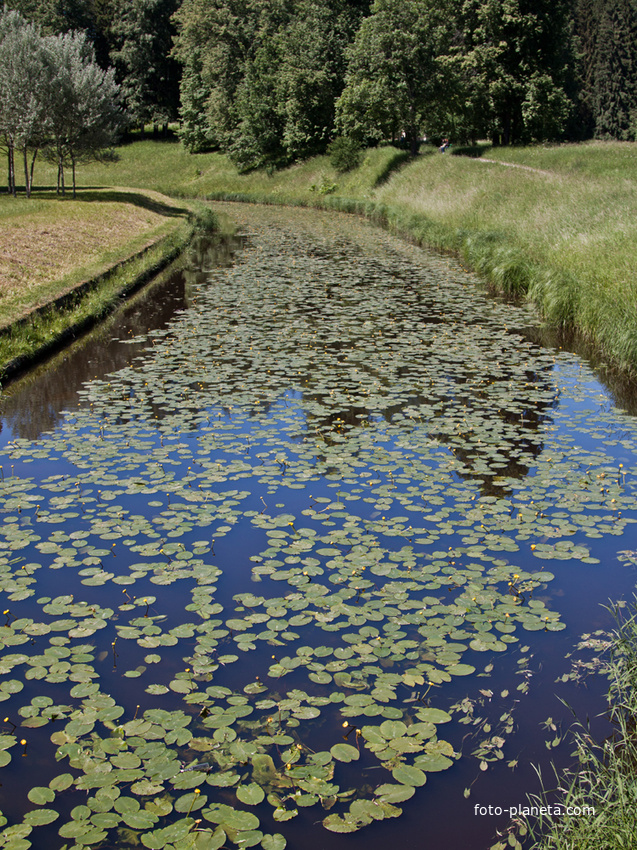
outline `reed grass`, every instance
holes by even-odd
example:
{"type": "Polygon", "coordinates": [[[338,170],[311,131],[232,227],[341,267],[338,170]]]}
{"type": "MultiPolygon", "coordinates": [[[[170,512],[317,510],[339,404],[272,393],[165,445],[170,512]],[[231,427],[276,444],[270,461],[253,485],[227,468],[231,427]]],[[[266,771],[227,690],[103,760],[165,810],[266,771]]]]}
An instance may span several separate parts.
{"type": "Polygon", "coordinates": [[[625,143],[596,143],[549,148],[495,149],[476,159],[442,156],[414,162],[375,194],[377,199],[394,207],[417,211],[447,229],[448,244],[499,291],[527,296],[551,324],[575,328],[585,337],[595,342],[619,367],[634,371],[637,367],[637,304],[635,281],[637,261],[637,148],[625,143]]]}
{"type": "Polygon", "coordinates": [[[608,716],[614,728],[613,734],[599,744],[594,741],[586,727],[579,724],[574,733],[577,758],[577,766],[558,777],[559,795],[557,804],[554,796],[546,793],[529,801],[541,811],[549,802],[571,811],[568,815],[556,819],[545,815],[535,820],[526,819],[522,830],[531,838],[530,850],[634,850],[637,844],[637,613],[622,620],[620,608],[613,610],[618,622],[608,660],[603,670],[610,679],[608,695],[608,716]]]}

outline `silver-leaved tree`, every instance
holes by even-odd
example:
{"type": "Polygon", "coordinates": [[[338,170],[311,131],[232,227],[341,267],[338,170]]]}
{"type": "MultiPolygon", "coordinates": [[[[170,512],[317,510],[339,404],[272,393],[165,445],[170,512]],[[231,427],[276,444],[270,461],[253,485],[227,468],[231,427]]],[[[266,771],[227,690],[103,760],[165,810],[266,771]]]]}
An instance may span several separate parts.
{"type": "Polygon", "coordinates": [[[72,171],[73,197],[76,191],[76,167],[78,163],[100,158],[113,143],[121,122],[121,110],[118,103],[118,86],[115,81],[113,70],[104,71],[95,62],[94,50],[85,33],[73,32],[44,39],[51,69],[50,88],[47,94],[48,117],[47,122],[49,132],[46,148],[46,155],[58,164],[58,191],[65,192],[64,167],[70,166],[72,171]]]}
{"type": "Polygon", "coordinates": [[[76,167],[78,163],[101,157],[113,143],[122,122],[122,114],[118,99],[118,88],[112,70],[105,71],[97,65],[93,48],[85,33],[76,32],[55,36],[42,36],[37,26],[26,22],[19,14],[5,9],[0,15],[0,130],[7,154],[8,170],[8,191],[16,195],[15,151],[23,155],[26,195],[31,195],[35,159],[40,150],[58,166],[57,191],[65,192],[64,168],[70,166],[72,171],[73,196],[76,190],[76,167]]]}

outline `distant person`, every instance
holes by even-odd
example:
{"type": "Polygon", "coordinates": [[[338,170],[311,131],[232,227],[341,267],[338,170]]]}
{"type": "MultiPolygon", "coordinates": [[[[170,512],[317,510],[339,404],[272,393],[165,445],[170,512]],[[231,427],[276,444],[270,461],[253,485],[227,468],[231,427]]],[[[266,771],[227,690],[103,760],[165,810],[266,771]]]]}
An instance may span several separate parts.
{"type": "Polygon", "coordinates": [[[444,138],[441,145],[439,149],[441,153],[444,153],[447,149],[448,148],[450,143],[448,138],[444,138]]]}

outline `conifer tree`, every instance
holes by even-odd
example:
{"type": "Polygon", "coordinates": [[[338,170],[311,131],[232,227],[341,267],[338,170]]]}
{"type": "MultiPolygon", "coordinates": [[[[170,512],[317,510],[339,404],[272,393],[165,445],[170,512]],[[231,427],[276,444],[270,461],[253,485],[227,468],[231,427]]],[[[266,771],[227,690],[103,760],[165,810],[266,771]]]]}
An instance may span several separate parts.
{"type": "Polygon", "coordinates": [[[596,138],[634,139],[637,101],[637,18],[634,0],[605,0],[601,3],[597,27],[595,55],[592,73],[593,82],[592,101],[596,138]]]}

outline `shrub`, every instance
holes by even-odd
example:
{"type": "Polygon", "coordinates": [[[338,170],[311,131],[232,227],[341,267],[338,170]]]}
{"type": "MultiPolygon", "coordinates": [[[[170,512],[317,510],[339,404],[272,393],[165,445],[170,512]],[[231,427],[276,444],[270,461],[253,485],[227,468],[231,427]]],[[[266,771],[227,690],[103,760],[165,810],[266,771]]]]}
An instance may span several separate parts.
{"type": "Polygon", "coordinates": [[[361,150],[361,146],[359,142],[351,138],[341,136],[333,140],[328,147],[328,153],[331,165],[339,172],[345,172],[355,168],[360,164],[361,150]]]}

